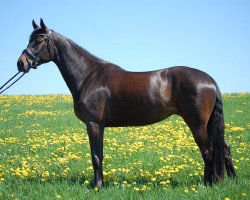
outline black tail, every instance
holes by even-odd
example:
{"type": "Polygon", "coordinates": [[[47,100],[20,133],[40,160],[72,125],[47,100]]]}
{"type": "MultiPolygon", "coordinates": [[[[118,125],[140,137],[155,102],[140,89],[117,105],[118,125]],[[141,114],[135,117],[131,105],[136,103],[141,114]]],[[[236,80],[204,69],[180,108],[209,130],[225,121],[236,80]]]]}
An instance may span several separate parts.
{"type": "Polygon", "coordinates": [[[217,89],[216,98],[216,102],[209,120],[208,125],[208,134],[210,138],[212,151],[212,161],[211,165],[212,175],[212,180],[215,181],[222,180],[224,179],[224,175],[225,155],[225,151],[224,146],[225,148],[224,135],[224,120],[223,111],[222,100],[221,96],[220,91],[217,85],[216,86],[216,91],[217,89]]]}
{"type": "Polygon", "coordinates": [[[236,175],[234,167],[232,160],[231,151],[230,152],[230,147],[226,142],[225,144],[225,163],[227,174],[229,177],[236,178],[236,175]]]}

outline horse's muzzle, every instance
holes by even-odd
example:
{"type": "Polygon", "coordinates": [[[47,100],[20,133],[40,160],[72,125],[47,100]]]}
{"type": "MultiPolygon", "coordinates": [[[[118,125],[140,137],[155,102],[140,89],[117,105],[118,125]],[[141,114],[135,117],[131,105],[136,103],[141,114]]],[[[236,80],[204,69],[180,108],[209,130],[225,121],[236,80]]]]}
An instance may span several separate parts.
{"type": "Polygon", "coordinates": [[[25,73],[29,72],[30,68],[31,70],[32,65],[32,61],[28,59],[25,55],[22,54],[18,60],[17,63],[18,71],[21,72],[25,72],[25,73]]]}

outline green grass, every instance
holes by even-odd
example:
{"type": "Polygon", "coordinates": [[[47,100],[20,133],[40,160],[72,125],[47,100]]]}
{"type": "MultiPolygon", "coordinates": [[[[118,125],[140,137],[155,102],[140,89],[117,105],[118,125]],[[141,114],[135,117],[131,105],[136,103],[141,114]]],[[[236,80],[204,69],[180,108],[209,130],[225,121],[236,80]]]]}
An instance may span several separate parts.
{"type": "Polygon", "coordinates": [[[212,187],[203,187],[203,162],[199,151],[188,128],[180,117],[174,116],[160,123],[151,126],[120,128],[106,128],[105,133],[105,148],[104,171],[105,181],[103,190],[97,191],[92,184],[93,173],[88,140],[85,125],[76,118],[73,111],[72,100],[70,96],[57,95],[43,96],[0,96],[0,193],[0,199],[226,199],[249,199],[250,161],[249,136],[250,126],[250,94],[224,94],[223,98],[226,129],[225,138],[231,146],[232,155],[236,168],[238,179],[233,180],[226,177],[224,182],[220,182],[212,187]]]}

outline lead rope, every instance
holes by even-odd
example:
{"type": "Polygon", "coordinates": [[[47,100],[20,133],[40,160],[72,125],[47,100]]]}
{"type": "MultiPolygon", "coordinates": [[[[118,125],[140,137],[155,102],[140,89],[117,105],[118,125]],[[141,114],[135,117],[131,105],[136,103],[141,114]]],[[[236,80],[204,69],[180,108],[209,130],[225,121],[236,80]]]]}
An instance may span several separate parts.
{"type": "Polygon", "coordinates": [[[20,76],[12,83],[7,87],[4,89],[3,88],[17,76],[20,72],[17,73],[4,84],[1,86],[0,90],[0,94],[1,94],[8,89],[18,81],[26,74],[24,73],[20,75],[22,76],[20,76]]]}

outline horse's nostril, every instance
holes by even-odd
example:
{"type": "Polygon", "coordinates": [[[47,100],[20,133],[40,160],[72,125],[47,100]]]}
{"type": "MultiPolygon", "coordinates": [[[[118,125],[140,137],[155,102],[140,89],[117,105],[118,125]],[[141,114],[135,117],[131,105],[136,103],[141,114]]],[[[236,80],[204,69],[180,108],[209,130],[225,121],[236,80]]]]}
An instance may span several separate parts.
{"type": "Polygon", "coordinates": [[[23,67],[24,65],[23,61],[20,61],[20,66],[23,67]]]}
{"type": "Polygon", "coordinates": [[[23,67],[24,65],[23,61],[20,60],[18,63],[19,68],[20,67],[23,67]]]}
{"type": "Polygon", "coordinates": [[[24,69],[24,65],[25,65],[23,61],[22,60],[18,60],[17,65],[19,71],[23,71],[24,69]]]}

